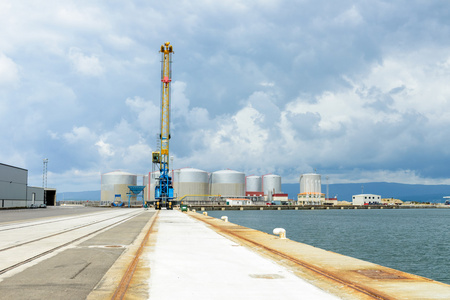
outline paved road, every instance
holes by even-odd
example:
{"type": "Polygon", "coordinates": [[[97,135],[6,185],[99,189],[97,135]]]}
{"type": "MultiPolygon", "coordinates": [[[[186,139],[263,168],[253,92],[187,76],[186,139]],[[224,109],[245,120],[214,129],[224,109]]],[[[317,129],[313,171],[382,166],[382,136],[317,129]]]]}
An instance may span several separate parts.
{"type": "Polygon", "coordinates": [[[0,254],[2,258],[0,264],[0,299],[85,299],[118,258],[134,241],[155,212],[138,209],[100,209],[79,207],[75,208],[66,207],[29,210],[5,211],[0,212],[2,219],[0,223],[0,254]],[[32,261],[20,266],[16,266],[27,259],[32,261]],[[33,259],[42,253],[48,253],[39,259],[33,259]],[[59,249],[51,251],[65,244],[59,249]]]}
{"type": "Polygon", "coordinates": [[[26,209],[0,209],[0,223],[11,222],[15,222],[25,220],[52,217],[68,215],[76,215],[89,213],[104,210],[114,209],[112,208],[86,207],[81,206],[50,206],[46,208],[26,209]]]}

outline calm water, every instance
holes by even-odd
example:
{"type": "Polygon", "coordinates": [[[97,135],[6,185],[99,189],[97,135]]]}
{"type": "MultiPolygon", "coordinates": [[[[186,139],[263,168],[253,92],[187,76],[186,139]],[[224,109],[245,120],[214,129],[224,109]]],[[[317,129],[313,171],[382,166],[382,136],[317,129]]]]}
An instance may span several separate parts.
{"type": "Polygon", "coordinates": [[[207,215],[218,218],[227,215],[230,222],[272,234],[272,230],[277,227],[285,228],[289,239],[392,268],[450,284],[450,209],[392,209],[386,210],[373,209],[369,210],[305,210],[293,211],[289,210],[279,211],[210,211],[207,215]]]}

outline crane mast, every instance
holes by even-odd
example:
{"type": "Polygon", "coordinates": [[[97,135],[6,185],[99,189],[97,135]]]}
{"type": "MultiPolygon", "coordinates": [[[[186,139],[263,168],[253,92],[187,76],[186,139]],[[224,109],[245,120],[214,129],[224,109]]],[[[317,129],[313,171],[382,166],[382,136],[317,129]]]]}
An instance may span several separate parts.
{"type": "Polygon", "coordinates": [[[155,188],[155,208],[160,210],[163,206],[171,210],[173,207],[173,194],[172,179],[169,175],[169,151],[170,129],[170,97],[171,79],[172,71],[171,69],[173,48],[168,41],[163,45],[161,45],[160,52],[162,57],[161,62],[161,117],[160,121],[161,125],[160,132],[160,152],[153,152],[153,156],[152,160],[154,164],[159,165],[159,173],[160,177],[157,180],[155,188]]]}

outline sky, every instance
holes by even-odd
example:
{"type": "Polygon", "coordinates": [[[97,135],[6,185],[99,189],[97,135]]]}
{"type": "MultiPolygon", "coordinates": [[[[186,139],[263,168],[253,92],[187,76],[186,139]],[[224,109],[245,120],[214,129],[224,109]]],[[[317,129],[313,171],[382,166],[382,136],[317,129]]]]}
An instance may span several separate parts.
{"type": "Polygon", "coordinates": [[[66,0],[30,1],[0,0],[0,163],[28,169],[28,185],[42,186],[43,159],[48,158],[48,186],[63,192],[99,190],[101,174],[116,170],[146,175],[151,169],[151,152],[156,150],[160,114],[161,62],[160,45],[168,41],[173,47],[170,154],[173,158],[173,168],[193,167],[210,172],[225,169],[237,170],[249,175],[278,174],[284,183],[296,183],[301,174],[315,172],[328,177],[330,183],[369,182],[389,182],[423,184],[450,184],[450,4],[447,0],[423,1],[368,1],[278,0],[214,1],[210,0],[157,2],[137,0],[121,1],[66,0]]]}

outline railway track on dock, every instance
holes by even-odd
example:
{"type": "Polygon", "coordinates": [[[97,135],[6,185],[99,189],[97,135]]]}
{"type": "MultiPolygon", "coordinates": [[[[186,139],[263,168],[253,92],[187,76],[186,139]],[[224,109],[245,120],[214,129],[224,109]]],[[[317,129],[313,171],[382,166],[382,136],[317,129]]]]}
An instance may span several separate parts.
{"type": "Polygon", "coordinates": [[[139,215],[143,211],[135,211],[117,214],[117,211],[108,213],[109,216],[93,221],[89,218],[83,223],[72,226],[71,224],[77,219],[83,218],[90,215],[66,218],[45,222],[28,222],[28,224],[16,224],[13,227],[5,228],[0,233],[0,241],[5,245],[0,245],[0,254],[7,259],[0,260],[0,276],[5,275],[20,267],[44,257],[64,248],[72,246],[82,240],[127,221],[139,215]],[[64,226],[65,228],[61,230],[50,230],[46,228],[47,232],[30,239],[30,233],[25,232],[31,227],[34,229],[31,231],[39,233],[38,229],[57,222],[59,226],[64,226]]]}
{"type": "Polygon", "coordinates": [[[313,265],[306,260],[290,254],[273,246],[273,244],[267,245],[267,238],[258,238],[259,232],[252,229],[239,226],[234,224],[230,226],[223,226],[225,223],[216,219],[202,216],[203,215],[195,214],[189,214],[196,219],[205,222],[221,234],[230,238],[253,249],[278,261],[282,264],[295,269],[299,268],[332,283],[332,285],[340,286],[349,289],[358,294],[357,299],[368,299],[391,300],[398,299],[378,290],[367,287],[346,279],[329,270],[313,265]]]}
{"type": "Polygon", "coordinates": [[[100,213],[91,213],[83,215],[72,216],[66,217],[61,217],[55,220],[55,219],[39,221],[35,221],[25,220],[23,222],[17,223],[12,222],[1,224],[0,225],[0,232],[15,230],[24,228],[33,227],[37,225],[42,225],[55,224],[66,221],[70,220],[79,219],[83,217],[91,217],[95,215],[100,215],[105,214],[102,212],[98,212],[100,213]]]}

